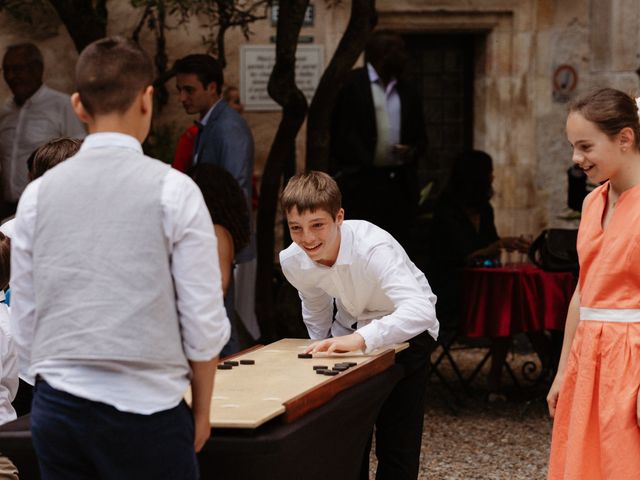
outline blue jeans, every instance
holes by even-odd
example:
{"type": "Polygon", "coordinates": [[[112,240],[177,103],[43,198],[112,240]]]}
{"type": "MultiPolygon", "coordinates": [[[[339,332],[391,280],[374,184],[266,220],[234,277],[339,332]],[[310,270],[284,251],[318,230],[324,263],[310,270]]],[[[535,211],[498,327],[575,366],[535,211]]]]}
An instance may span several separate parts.
{"type": "Polygon", "coordinates": [[[145,415],[122,412],[109,405],[84,399],[55,389],[39,378],[35,386],[31,420],[32,441],[37,455],[43,480],[54,479],[115,479],[119,480],[130,479],[181,479],[190,480],[199,478],[198,462],[193,448],[194,434],[193,418],[187,405],[183,402],[171,409],[150,415],[145,415]]]}

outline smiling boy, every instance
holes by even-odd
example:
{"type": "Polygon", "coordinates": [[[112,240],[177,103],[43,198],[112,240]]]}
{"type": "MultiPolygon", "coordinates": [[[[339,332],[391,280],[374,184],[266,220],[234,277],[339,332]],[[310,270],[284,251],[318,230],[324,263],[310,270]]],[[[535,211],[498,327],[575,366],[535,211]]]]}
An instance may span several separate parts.
{"type": "MultiPolygon", "coordinates": [[[[306,352],[335,352],[360,350],[367,352],[409,340],[410,347],[397,355],[396,360],[404,369],[404,375],[382,407],[376,423],[376,452],[378,459],[377,479],[416,479],[418,472],[424,410],[424,399],[430,352],[439,327],[435,312],[436,299],[424,275],[411,261],[402,247],[390,234],[366,221],[344,220],[344,211],[341,207],[341,194],[334,180],[326,174],[314,171],[292,177],[284,190],[281,201],[294,243],[279,254],[284,277],[300,292],[303,318],[310,336],[314,341],[306,352]],[[334,318],[334,300],[337,311],[334,318]]],[[[369,478],[365,459],[362,476],[369,478]]]]}

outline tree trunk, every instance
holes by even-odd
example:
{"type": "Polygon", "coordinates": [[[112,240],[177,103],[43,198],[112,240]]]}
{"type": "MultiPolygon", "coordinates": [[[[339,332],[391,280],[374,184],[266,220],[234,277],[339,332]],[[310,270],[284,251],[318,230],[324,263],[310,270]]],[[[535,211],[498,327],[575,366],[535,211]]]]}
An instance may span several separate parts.
{"type": "Polygon", "coordinates": [[[352,0],[350,19],[346,30],[328,66],[323,74],[310,106],[308,114],[306,164],[307,170],[315,170],[328,171],[330,151],[329,150],[331,115],[338,93],[348,76],[350,70],[363,50],[377,21],[377,16],[375,8],[375,0],[352,0]]]}
{"type": "Polygon", "coordinates": [[[277,336],[276,318],[274,318],[274,251],[275,247],[274,228],[282,174],[287,163],[295,163],[295,140],[306,114],[307,104],[305,97],[295,84],[295,55],[298,39],[304,16],[309,0],[280,0],[276,44],[276,62],[269,80],[268,89],[270,96],[283,108],[281,121],[266,161],[261,184],[261,195],[257,221],[258,257],[256,288],[256,310],[264,341],[274,341],[277,336]]]}
{"type": "Polygon", "coordinates": [[[93,0],[51,0],[51,3],[55,9],[70,35],[78,52],[81,52],[86,46],[94,41],[106,37],[107,15],[106,0],[98,0],[93,7],[93,0]]]}

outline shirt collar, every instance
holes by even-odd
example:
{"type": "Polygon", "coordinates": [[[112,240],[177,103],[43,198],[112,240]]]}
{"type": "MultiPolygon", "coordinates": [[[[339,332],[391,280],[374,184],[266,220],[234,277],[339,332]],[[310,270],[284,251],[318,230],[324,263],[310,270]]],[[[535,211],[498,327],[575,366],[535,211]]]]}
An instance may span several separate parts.
{"type": "Polygon", "coordinates": [[[352,263],[353,241],[353,233],[347,224],[343,222],[340,228],[340,246],[338,254],[336,261],[334,265],[349,265],[352,263]]]}
{"type": "Polygon", "coordinates": [[[199,122],[201,126],[205,126],[209,120],[215,108],[219,105],[221,100],[222,100],[222,96],[212,106],[205,115],[199,122]]]}
{"type": "Polygon", "coordinates": [[[369,78],[371,83],[377,83],[380,79],[374,67],[369,63],[366,64],[366,65],[369,78]]]}
{"type": "Polygon", "coordinates": [[[395,89],[397,83],[397,79],[393,78],[388,85],[384,86],[383,85],[382,81],[376,71],[374,67],[368,62],[366,65],[371,84],[375,83],[380,85],[384,89],[387,94],[391,91],[395,89]]]}
{"type": "Polygon", "coordinates": [[[140,142],[132,136],[126,134],[115,132],[98,132],[100,133],[89,134],[84,140],[80,148],[80,152],[91,149],[109,147],[116,148],[121,148],[130,149],[142,154],[143,152],[140,142]]]}
{"type": "Polygon", "coordinates": [[[14,107],[18,109],[30,106],[32,102],[38,101],[42,97],[46,96],[47,92],[50,89],[43,83],[35,93],[25,100],[24,104],[20,106],[15,103],[15,98],[11,98],[11,102],[14,107]]]}

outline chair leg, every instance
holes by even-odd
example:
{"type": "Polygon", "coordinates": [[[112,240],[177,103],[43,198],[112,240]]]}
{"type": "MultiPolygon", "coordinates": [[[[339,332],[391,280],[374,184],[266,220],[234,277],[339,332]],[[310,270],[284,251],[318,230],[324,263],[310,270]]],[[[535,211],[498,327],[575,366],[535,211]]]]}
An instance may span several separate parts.
{"type": "MultiPolygon", "coordinates": [[[[453,398],[455,403],[459,405],[463,403],[456,393],[447,380],[442,374],[441,372],[436,369],[432,372],[439,378],[441,383],[453,398]]],[[[446,406],[453,415],[458,415],[458,410],[454,406],[452,402],[445,402],[446,406]]]]}
{"type": "Polygon", "coordinates": [[[462,386],[466,394],[466,388],[464,384],[463,378],[457,365],[453,359],[449,351],[449,346],[444,343],[438,342],[438,346],[442,349],[435,361],[431,362],[429,377],[434,373],[440,381],[451,394],[457,403],[462,403],[460,399],[451,385],[449,380],[440,372],[439,367],[445,358],[448,359],[456,375],[460,381],[462,386]]]}
{"type": "Polygon", "coordinates": [[[446,357],[454,373],[461,385],[466,394],[468,393],[467,388],[467,384],[462,373],[455,360],[451,354],[451,347],[457,339],[458,335],[454,335],[448,342],[438,342],[438,344],[442,350],[436,359],[432,364],[432,369],[437,370],[440,364],[443,362],[446,357]]]}
{"type": "Polygon", "coordinates": [[[521,390],[522,388],[513,370],[506,359],[505,360],[504,365],[515,386],[518,390],[521,390]]]}
{"type": "Polygon", "coordinates": [[[467,385],[470,385],[483,367],[487,361],[491,356],[491,351],[488,351],[483,358],[478,364],[475,368],[471,374],[466,380],[467,385]]]}

